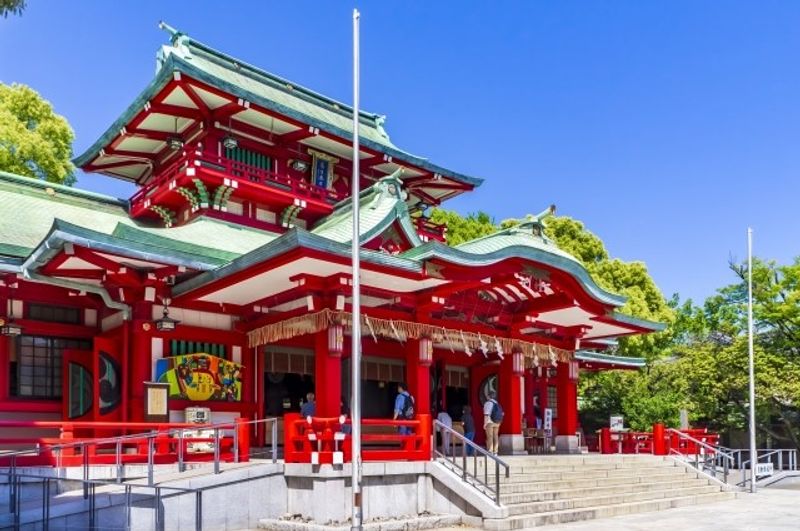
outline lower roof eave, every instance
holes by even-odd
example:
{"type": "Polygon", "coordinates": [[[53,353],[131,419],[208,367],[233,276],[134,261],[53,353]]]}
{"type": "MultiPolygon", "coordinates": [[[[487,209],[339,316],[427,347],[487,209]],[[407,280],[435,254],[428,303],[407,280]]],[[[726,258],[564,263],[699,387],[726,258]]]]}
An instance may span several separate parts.
{"type": "Polygon", "coordinates": [[[646,366],[646,360],[642,358],[619,356],[587,350],[583,350],[575,352],[575,360],[584,363],[592,363],[605,366],[605,368],[634,369],[639,369],[646,366]]]}
{"type": "MultiPolygon", "coordinates": [[[[346,258],[351,256],[351,246],[325,238],[295,227],[276,239],[218,268],[204,272],[176,286],[173,290],[174,297],[182,296],[194,290],[243,271],[296,249],[308,249],[346,258]]],[[[392,268],[406,274],[423,275],[423,264],[417,261],[370,250],[361,249],[360,256],[363,263],[392,268]]]]}

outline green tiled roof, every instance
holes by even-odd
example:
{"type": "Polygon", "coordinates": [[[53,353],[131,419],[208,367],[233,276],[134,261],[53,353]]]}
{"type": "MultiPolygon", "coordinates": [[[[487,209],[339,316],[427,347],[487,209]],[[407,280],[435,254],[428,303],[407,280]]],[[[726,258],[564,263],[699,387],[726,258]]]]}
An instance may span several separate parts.
{"type": "MultiPolygon", "coordinates": [[[[188,62],[194,67],[212,76],[297,113],[342,130],[352,130],[353,109],[344,103],[336,101],[299,85],[236,59],[191,39],[185,39],[183,46],[163,46],[163,55],[176,55],[179,62],[188,62]]],[[[382,127],[383,117],[372,113],[360,111],[360,135],[365,139],[383,146],[396,149],[382,127]]]]}
{"type": "MultiPolygon", "coordinates": [[[[410,218],[407,206],[402,197],[403,191],[399,171],[382,179],[370,187],[361,192],[359,201],[360,215],[360,243],[366,243],[383,232],[393,223],[397,221],[406,237],[414,247],[422,244],[410,218]]],[[[353,202],[349,197],[336,205],[334,211],[320,222],[310,231],[314,234],[337,242],[348,243],[352,241],[353,228],[352,217],[353,202]]]]}
{"type": "Polygon", "coordinates": [[[275,238],[276,234],[206,218],[199,218],[183,226],[171,228],[158,228],[142,225],[129,218],[126,202],[113,198],[53,184],[31,178],[0,172],[0,255],[24,257],[40,244],[50,231],[55,221],[61,220],[75,226],[87,228],[94,232],[145,243],[153,243],[164,249],[185,250],[192,249],[194,254],[212,257],[219,261],[227,261],[251,251],[275,238]]]}
{"type": "Polygon", "coordinates": [[[522,225],[499,231],[489,235],[474,239],[456,246],[457,249],[474,254],[485,255],[507,248],[516,247],[528,247],[566,258],[579,263],[577,259],[559,248],[545,236],[538,236],[533,234],[532,230],[524,224],[522,225]]]}
{"type": "MultiPolygon", "coordinates": [[[[347,140],[352,138],[353,108],[243,62],[180,34],[175,34],[172,46],[164,46],[159,55],[159,69],[154,79],[126,110],[90,148],[73,161],[79,168],[90,162],[130,121],[173,77],[173,72],[179,72],[233,95],[347,140]]],[[[452,171],[432,163],[427,159],[401,150],[392,144],[383,127],[384,117],[376,114],[360,111],[360,139],[362,146],[381,152],[424,169],[473,186],[479,186],[484,180],[452,171]]]]}

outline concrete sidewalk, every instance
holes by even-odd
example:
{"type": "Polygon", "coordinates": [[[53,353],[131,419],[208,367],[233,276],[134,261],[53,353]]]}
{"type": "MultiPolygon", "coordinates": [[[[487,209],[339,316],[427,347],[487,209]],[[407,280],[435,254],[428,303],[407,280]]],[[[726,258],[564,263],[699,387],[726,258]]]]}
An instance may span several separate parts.
{"type": "Polygon", "coordinates": [[[666,530],[717,531],[723,529],[727,531],[796,531],[800,526],[800,492],[793,489],[763,489],[756,494],[741,493],[737,499],[705,505],[684,507],[657,512],[645,513],[545,527],[554,531],[639,531],[666,530]]]}

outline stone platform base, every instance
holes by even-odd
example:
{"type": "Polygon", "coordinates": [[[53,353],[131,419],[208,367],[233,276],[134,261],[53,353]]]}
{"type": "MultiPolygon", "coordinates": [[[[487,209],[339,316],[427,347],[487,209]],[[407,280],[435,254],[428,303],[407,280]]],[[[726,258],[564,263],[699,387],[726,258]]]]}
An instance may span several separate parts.
{"type": "Polygon", "coordinates": [[[555,438],[556,453],[561,454],[578,454],[581,452],[578,444],[578,436],[573,436],[560,435],[555,438]]]}
{"type": "Polygon", "coordinates": [[[514,434],[512,435],[507,434],[499,436],[499,453],[502,455],[525,455],[526,453],[524,443],[524,437],[520,434],[514,434]]]}

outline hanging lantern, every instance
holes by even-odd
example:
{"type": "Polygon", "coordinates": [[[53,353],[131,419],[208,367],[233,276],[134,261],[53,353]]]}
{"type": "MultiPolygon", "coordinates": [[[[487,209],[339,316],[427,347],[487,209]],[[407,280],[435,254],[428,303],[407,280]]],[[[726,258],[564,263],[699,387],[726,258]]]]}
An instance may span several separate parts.
{"type": "Polygon", "coordinates": [[[422,337],[419,341],[419,360],[422,366],[430,366],[433,360],[433,342],[431,338],[427,337],[422,337]]]}
{"type": "Polygon", "coordinates": [[[157,331],[162,332],[171,332],[175,330],[180,321],[169,317],[169,307],[170,299],[163,299],[163,311],[162,318],[155,320],[155,324],[157,331]]]}
{"type": "Polygon", "coordinates": [[[17,324],[13,322],[13,316],[10,316],[8,321],[4,321],[3,319],[0,319],[0,335],[7,336],[19,336],[22,332],[22,328],[17,324]]]}
{"type": "Polygon", "coordinates": [[[515,375],[519,376],[523,375],[524,371],[524,355],[522,351],[515,348],[512,353],[512,370],[515,375]]]}
{"type": "Polygon", "coordinates": [[[333,323],[328,328],[328,352],[331,357],[341,357],[343,352],[344,334],[343,326],[339,323],[333,323]]]}
{"type": "Polygon", "coordinates": [[[8,320],[0,319],[0,335],[7,336],[19,336],[22,332],[22,327],[14,322],[13,307],[14,303],[13,296],[13,289],[18,285],[15,283],[10,285],[11,295],[9,299],[9,313],[8,320]]]}

